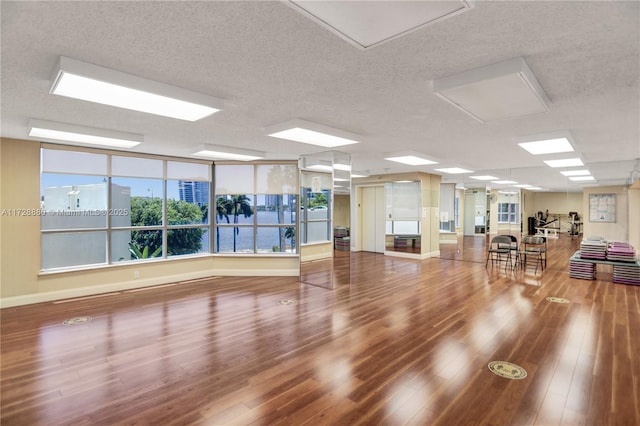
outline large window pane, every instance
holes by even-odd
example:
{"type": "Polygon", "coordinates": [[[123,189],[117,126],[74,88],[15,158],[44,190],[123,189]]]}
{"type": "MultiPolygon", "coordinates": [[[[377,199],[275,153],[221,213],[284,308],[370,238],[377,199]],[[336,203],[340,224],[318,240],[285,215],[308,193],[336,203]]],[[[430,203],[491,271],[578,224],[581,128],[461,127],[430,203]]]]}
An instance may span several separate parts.
{"type": "Polygon", "coordinates": [[[199,181],[209,182],[211,179],[211,164],[194,163],[178,161],[167,161],[167,179],[176,180],[199,181]]]}
{"type": "Polygon", "coordinates": [[[112,208],[127,210],[129,214],[112,218],[112,227],[137,226],[155,226],[162,225],[163,197],[163,181],[159,179],[123,178],[112,178],[112,208]]]}
{"type": "Polygon", "coordinates": [[[397,220],[419,220],[421,211],[421,186],[420,182],[394,182],[385,184],[385,188],[386,208],[387,218],[391,218],[397,220]]]}
{"type": "Polygon", "coordinates": [[[112,231],[112,261],[129,260],[142,260],[162,257],[162,248],[163,230],[124,230],[120,231],[112,231]],[[126,248],[130,256],[121,256],[126,248]],[[123,257],[126,259],[121,259],[123,257]]]}
{"type": "Polygon", "coordinates": [[[107,224],[107,206],[108,184],[107,179],[103,176],[94,176],[42,173],[41,178],[41,205],[45,212],[41,217],[41,226],[43,230],[62,229],[105,228],[107,224]]]}
{"type": "Polygon", "coordinates": [[[239,194],[241,195],[217,195],[216,202],[216,222],[222,224],[253,224],[254,205],[253,203],[253,195],[239,194]]]}
{"type": "Polygon", "coordinates": [[[307,238],[306,242],[308,243],[324,241],[328,241],[330,237],[329,229],[330,222],[326,221],[322,221],[320,222],[307,222],[307,232],[306,236],[307,238]]]}
{"type": "Polygon", "coordinates": [[[292,194],[297,193],[297,175],[298,173],[296,165],[257,165],[257,186],[256,193],[279,194],[292,194]]]}
{"type": "Polygon", "coordinates": [[[41,241],[42,269],[47,270],[47,269],[68,267],[84,265],[93,265],[106,263],[107,234],[105,230],[97,232],[80,232],[58,233],[48,233],[42,234],[41,241]]]}
{"type": "Polygon", "coordinates": [[[215,192],[217,194],[254,194],[254,165],[217,165],[215,168],[215,181],[216,185],[215,192]]]}
{"type": "Polygon", "coordinates": [[[107,164],[107,154],[101,154],[82,152],[51,149],[42,149],[42,173],[49,173],[79,174],[90,175],[108,175],[107,164]]]}
{"type": "Polygon", "coordinates": [[[163,160],[122,156],[111,156],[111,175],[114,176],[138,177],[157,178],[163,178],[163,160]]]}
{"type": "Polygon", "coordinates": [[[282,252],[295,253],[295,228],[291,226],[289,227],[257,227],[256,236],[257,234],[257,252],[262,253],[282,252]]]}
{"type": "Polygon", "coordinates": [[[393,224],[394,234],[399,235],[407,235],[407,234],[411,235],[420,234],[420,221],[394,221],[393,224]]]}
{"type": "Polygon", "coordinates": [[[184,228],[182,229],[169,229],[167,234],[168,254],[170,256],[191,254],[209,252],[209,239],[208,228],[184,228]]]}
{"type": "Polygon", "coordinates": [[[254,227],[248,227],[218,226],[216,229],[216,251],[222,253],[254,253],[254,227]]]}
{"type": "Polygon", "coordinates": [[[189,181],[179,181],[171,180],[167,182],[167,220],[169,225],[188,224],[199,224],[208,223],[209,197],[209,182],[189,181]]]}
{"type": "Polygon", "coordinates": [[[292,194],[257,194],[256,216],[258,224],[295,224],[296,218],[296,196],[292,194]]]}

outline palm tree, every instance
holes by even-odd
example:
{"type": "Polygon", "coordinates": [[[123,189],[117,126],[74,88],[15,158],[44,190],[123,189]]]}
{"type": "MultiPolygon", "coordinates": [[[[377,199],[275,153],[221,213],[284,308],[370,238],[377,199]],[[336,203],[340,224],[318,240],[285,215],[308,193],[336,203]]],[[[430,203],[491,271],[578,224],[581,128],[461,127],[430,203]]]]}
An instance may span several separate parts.
{"type": "Polygon", "coordinates": [[[287,227],[286,226],[284,235],[285,239],[291,239],[292,248],[295,252],[295,227],[291,226],[292,227],[287,227]]]}
{"type": "MultiPolygon", "coordinates": [[[[219,196],[216,200],[216,212],[219,219],[226,219],[228,225],[230,222],[230,216],[234,217],[233,224],[238,224],[240,214],[246,218],[251,217],[253,214],[252,200],[246,195],[241,195],[235,195],[219,196]]],[[[236,237],[239,233],[239,227],[234,226],[233,231],[233,251],[236,252],[236,237]]],[[[217,229],[217,251],[219,251],[219,229],[217,229]]]]}
{"type": "MultiPolygon", "coordinates": [[[[238,219],[241,213],[245,218],[253,216],[253,211],[251,199],[246,195],[233,195],[232,200],[234,208],[233,207],[234,224],[238,224],[238,219]]],[[[234,230],[233,235],[234,235],[233,244],[233,251],[236,252],[236,237],[239,233],[239,227],[234,226],[234,230]]]]}

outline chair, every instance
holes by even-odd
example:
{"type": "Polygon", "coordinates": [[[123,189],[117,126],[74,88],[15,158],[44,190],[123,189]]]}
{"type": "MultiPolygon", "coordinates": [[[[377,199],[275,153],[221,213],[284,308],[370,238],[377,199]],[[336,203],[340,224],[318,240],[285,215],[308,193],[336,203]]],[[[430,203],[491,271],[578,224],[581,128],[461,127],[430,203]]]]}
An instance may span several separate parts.
{"type": "Polygon", "coordinates": [[[487,268],[490,258],[492,262],[492,267],[495,261],[499,264],[500,261],[505,261],[505,272],[507,267],[511,265],[511,248],[512,240],[510,236],[504,235],[499,235],[492,238],[487,253],[487,258],[485,264],[487,268]]]}
{"type": "Polygon", "coordinates": [[[540,265],[542,271],[547,267],[547,241],[546,237],[540,236],[524,236],[517,255],[519,263],[525,270],[528,264],[532,264],[535,262],[535,273],[537,273],[538,265],[540,265]]]}

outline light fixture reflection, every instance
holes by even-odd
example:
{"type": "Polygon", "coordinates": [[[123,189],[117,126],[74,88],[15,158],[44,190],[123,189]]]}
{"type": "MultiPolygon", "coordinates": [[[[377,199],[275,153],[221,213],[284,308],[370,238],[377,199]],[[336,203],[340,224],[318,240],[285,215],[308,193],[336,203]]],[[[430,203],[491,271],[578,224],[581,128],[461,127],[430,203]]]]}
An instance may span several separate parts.
{"type": "Polygon", "coordinates": [[[115,131],[75,125],[73,124],[61,123],[33,119],[29,121],[28,136],[35,138],[55,142],[70,142],[118,148],[131,148],[139,144],[145,140],[143,135],[115,131]]]}
{"type": "Polygon", "coordinates": [[[259,151],[217,145],[203,144],[197,151],[193,153],[193,155],[215,159],[243,161],[251,161],[260,159],[265,157],[266,153],[259,151]]]}

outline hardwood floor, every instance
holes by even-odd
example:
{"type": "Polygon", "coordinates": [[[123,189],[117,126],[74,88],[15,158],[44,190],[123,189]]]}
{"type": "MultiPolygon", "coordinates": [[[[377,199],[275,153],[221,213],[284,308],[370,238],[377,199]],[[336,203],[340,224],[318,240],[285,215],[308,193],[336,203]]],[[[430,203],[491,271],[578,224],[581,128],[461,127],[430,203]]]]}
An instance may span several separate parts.
{"type": "Polygon", "coordinates": [[[461,238],[458,246],[442,246],[442,256],[421,261],[366,253],[351,253],[351,285],[341,285],[332,290],[301,284],[294,278],[224,277],[74,300],[5,309],[1,310],[1,425],[105,425],[109,424],[303,425],[401,424],[430,425],[479,424],[504,425],[640,425],[640,287],[611,283],[611,271],[598,270],[598,280],[590,281],[568,278],[568,260],[580,241],[564,236],[549,242],[548,266],[543,272],[518,269],[513,272],[485,265],[485,239],[471,237],[461,238]],[[486,365],[493,360],[509,361],[526,369],[526,379],[510,380],[491,373],[486,365]],[[71,326],[61,324],[64,319],[90,315],[91,321],[71,326]],[[553,303],[545,299],[550,296],[565,298],[571,303],[553,303]],[[279,303],[290,298],[295,304],[279,303]]]}

